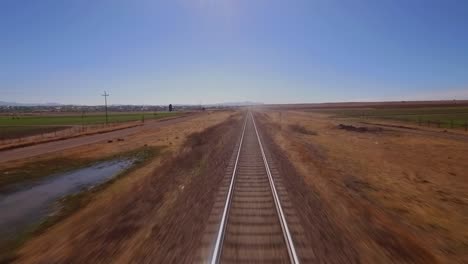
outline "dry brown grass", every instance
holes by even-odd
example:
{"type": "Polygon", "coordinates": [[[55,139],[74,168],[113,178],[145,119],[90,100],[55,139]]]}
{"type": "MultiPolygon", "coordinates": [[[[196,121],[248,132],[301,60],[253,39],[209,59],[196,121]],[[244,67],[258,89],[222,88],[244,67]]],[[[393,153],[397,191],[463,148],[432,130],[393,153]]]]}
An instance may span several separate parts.
{"type": "Polygon", "coordinates": [[[358,251],[360,261],[365,263],[410,262],[428,263],[432,262],[451,263],[466,263],[468,259],[468,181],[465,174],[468,170],[468,140],[457,137],[452,138],[435,131],[409,131],[387,128],[378,133],[356,133],[336,128],[340,121],[335,121],[322,114],[308,113],[297,111],[268,111],[258,114],[262,123],[270,128],[264,131],[276,131],[271,134],[274,140],[285,153],[303,178],[311,193],[317,196],[326,211],[326,217],[344,229],[344,235],[353,242],[350,246],[358,251]],[[292,136],[287,127],[298,123],[310,130],[318,132],[318,136],[300,135],[292,136]]]}
{"type": "Polygon", "coordinates": [[[305,127],[298,124],[291,124],[293,125],[289,125],[289,127],[292,131],[303,134],[308,135],[318,135],[317,132],[306,129],[305,127]]]}
{"type": "MultiPolygon", "coordinates": [[[[20,251],[18,262],[24,263],[77,262],[99,262],[97,261],[128,263],[128,258],[135,259],[134,252],[140,252],[139,257],[149,254],[157,254],[153,250],[159,246],[172,245],[176,239],[181,239],[185,249],[189,248],[194,244],[183,236],[176,237],[171,240],[167,236],[161,237],[165,229],[159,229],[163,226],[169,230],[183,228],[181,222],[196,230],[203,230],[201,226],[197,228],[187,220],[181,220],[186,212],[190,216],[196,215],[197,211],[210,210],[209,203],[193,204],[201,200],[212,201],[203,196],[211,194],[200,186],[207,186],[213,174],[200,174],[208,165],[207,161],[225,160],[222,154],[229,150],[222,146],[237,138],[233,134],[237,129],[232,130],[231,126],[239,119],[232,117],[233,112],[218,112],[204,115],[185,122],[176,124],[153,131],[147,131],[114,143],[102,143],[64,151],[62,155],[73,157],[96,157],[145,145],[152,146],[165,145],[172,155],[155,159],[143,167],[132,172],[126,177],[114,183],[96,195],[88,205],[27,243],[20,251]],[[219,140],[211,140],[216,134],[226,135],[219,140]],[[184,203],[185,212],[179,211],[184,203]],[[201,197],[191,201],[190,197],[201,197]],[[227,119],[231,120],[229,124],[225,123],[227,119]],[[201,133],[209,127],[215,127],[201,133]]],[[[180,255],[168,254],[167,256],[177,257],[180,255]]],[[[211,167],[220,164],[212,163],[211,167]]],[[[51,156],[61,155],[57,153],[51,156]]]]}

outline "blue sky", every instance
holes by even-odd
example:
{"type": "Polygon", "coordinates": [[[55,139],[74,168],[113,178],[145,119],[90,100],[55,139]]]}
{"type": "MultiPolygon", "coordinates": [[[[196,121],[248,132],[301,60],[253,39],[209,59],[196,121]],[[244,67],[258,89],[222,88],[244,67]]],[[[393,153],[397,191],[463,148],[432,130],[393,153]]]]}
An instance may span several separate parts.
{"type": "Polygon", "coordinates": [[[247,100],[269,103],[293,103],[339,101],[378,100],[468,99],[468,1],[460,0],[289,0],[72,0],[0,0],[0,100],[22,102],[52,102],[82,104],[101,104],[103,99],[100,95],[104,89],[111,94],[110,103],[125,104],[210,103],[247,100]]]}

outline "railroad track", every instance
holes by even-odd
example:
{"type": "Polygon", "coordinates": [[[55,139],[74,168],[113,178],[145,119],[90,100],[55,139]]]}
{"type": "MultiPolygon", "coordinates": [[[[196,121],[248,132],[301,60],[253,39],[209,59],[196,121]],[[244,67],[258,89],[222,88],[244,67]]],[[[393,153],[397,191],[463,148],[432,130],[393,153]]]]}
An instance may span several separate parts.
{"type": "MultiPolygon", "coordinates": [[[[233,156],[234,164],[230,169],[232,172],[229,177],[225,178],[227,184],[221,193],[217,208],[222,209],[217,218],[221,218],[216,228],[214,243],[210,261],[212,263],[296,263],[300,262],[295,246],[287,219],[288,214],[283,208],[280,194],[286,192],[281,187],[279,191],[275,181],[280,181],[272,176],[272,171],[252,113],[249,112],[246,117],[240,141],[236,147],[238,152],[233,156]],[[224,206],[218,206],[222,201],[224,206]]],[[[296,233],[300,232],[295,228],[296,233]]]]}

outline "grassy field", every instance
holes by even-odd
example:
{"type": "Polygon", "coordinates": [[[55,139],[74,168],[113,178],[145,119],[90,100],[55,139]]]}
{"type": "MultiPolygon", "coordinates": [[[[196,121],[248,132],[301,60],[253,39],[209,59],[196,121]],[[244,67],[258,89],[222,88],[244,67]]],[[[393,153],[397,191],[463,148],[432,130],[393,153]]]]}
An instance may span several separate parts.
{"type": "MultiPolygon", "coordinates": [[[[265,133],[265,143],[271,136],[279,150],[272,143],[269,150],[276,154],[283,153],[284,160],[293,163],[295,169],[290,169],[279,162],[275,163],[276,170],[284,173],[284,181],[291,185],[290,200],[292,204],[302,204],[301,214],[309,214],[307,218],[320,231],[326,233],[333,225],[349,227],[342,230],[344,236],[360,243],[349,243],[360,256],[356,258],[363,263],[468,263],[468,242],[467,209],[468,179],[465,174],[468,169],[468,143],[465,138],[446,134],[439,137],[437,133],[423,129],[416,131],[405,129],[396,129],[389,133],[360,133],[336,129],[337,122],[364,120],[360,117],[362,112],[376,116],[405,116],[412,114],[428,117],[438,115],[445,117],[463,114],[463,109],[387,109],[339,111],[330,112],[331,115],[345,117],[338,120],[317,114],[305,114],[301,111],[265,111],[257,116],[257,124],[265,133]],[[317,136],[305,134],[306,130],[315,132],[317,136]],[[316,197],[303,203],[311,193],[316,197]],[[436,261],[430,260],[432,254],[437,257],[436,261]],[[296,203],[294,194],[298,196],[296,203]]],[[[317,256],[329,256],[330,248],[336,247],[336,241],[316,237],[317,244],[322,243],[325,247],[314,252],[317,256]]],[[[304,224],[304,230],[313,230],[304,224]]]]}
{"type": "Polygon", "coordinates": [[[35,135],[54,132],[68,128],[67,126],[0,126],[0,140],[3,140],[19,138],[35,135]]]}
{"type": "MultiPolygon", "coordinates": [[[[78,125],[101,124],[105,123],[106,119],[104,114],[89,114],[84,116],[80,115],[30,115],[11,117],[13,116],[0,116],[0,126],[29,126],[34,125],[51,126],[78,125]]],[[[110,113],[107,120],[112,123],[142,120],[143,116],[145,120],[152,119],[156,119],[178,115],[181,113],[159,112],[157,113],[110,113]]]]}
{"type": "MultiPolygon", "coordinates": [[[[4,140],[13,139],[36,135],[58,131],[74,125],[91,125],[104,124],[106,121],[105,115],[101,113],[91,114],[82,116],[78,114],[74,115],[28,115],[11,117],[13,116],[0,116],[0,140],[4,140]]],[[[112,113],[108,115],[108,123],[117,123],[134,121],[157,119],[174,116],[181,113],[167,112],[149,113],[112,113]]]]}
{"type": "Polygon", "coordinates": [[[468,107],[432,107],[428,108],[377,108],[373,109],[369,108],[353,109],[320,110],[324,112],[334,113],[338,117],[372,118],[394,120],[408,122],[421,125],[439,126],[442,128],[464,128],[468,121],[468,107]]]}

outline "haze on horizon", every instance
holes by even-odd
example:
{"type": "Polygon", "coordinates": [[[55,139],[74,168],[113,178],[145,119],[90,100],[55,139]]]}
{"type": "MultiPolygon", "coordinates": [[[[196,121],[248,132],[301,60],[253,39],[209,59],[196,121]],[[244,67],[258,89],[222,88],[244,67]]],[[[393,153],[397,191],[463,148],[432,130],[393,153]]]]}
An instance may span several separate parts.
{"type": "Polygon", "coordinates": [[[101,92],[105,90],[111,93],[110,104],[206,104],[228,102],[251,101],[267,103],[294,103],[343,101],[468,99],[468,2],[453,0],[444,1],[364,0],[297,0],[293,1],[267,0],[214,0],[134,1],[127,0],[71,1],[46,0],[40,1],[6,0],[0,2],[0,81],[1,101],[27,103],[102,104],[101,92]]]}

